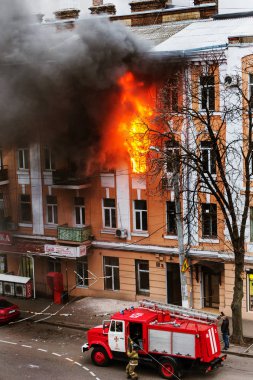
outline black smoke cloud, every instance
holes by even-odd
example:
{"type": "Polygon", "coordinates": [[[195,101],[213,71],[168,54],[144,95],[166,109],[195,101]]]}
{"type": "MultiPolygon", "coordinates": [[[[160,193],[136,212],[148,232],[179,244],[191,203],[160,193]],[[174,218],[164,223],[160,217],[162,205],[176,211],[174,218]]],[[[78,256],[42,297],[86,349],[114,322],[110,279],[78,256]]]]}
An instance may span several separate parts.
{"type": "Polygon", "coordinates": [[[39,24],[31,14],[21,5],[19,0],[1,0],[0,29],[0,146],[27,145],[39,141],[55,148],[61,154],[84,161],[92,156],[95,161],[101,150],[101,136],[107,116],[117,104],[119,89],[117,85],[118,78],[126,71],[140,65],[142,55],[146,49],[125,27],[117,23],[111,23],[105,18],[95,18],[91,17],[84,20],[79,20],[73,30],[57,30],[56,24],[39,24]]]}

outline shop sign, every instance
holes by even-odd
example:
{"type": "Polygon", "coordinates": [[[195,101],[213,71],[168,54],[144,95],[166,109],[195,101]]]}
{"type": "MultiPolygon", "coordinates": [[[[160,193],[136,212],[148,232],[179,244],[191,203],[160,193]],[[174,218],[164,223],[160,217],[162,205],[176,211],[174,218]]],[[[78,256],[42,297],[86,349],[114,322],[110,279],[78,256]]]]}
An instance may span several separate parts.
{"type": "Polygon", "coordinates": [[[0,244],[7,245],[11,245],[12,243],[12,237],[10,233],[8,232],[0,232],[0,244]]]}
{"type": "Polygon", "coordinates": [[[78,257],[85,256],[87,253],[87,247],[86,245],[82,245],[77,247],[73,247],[60,245],[53,245],[47,244],[43,247],[45,248],[45,253],[54,256],[74,257],[78,257]]]}

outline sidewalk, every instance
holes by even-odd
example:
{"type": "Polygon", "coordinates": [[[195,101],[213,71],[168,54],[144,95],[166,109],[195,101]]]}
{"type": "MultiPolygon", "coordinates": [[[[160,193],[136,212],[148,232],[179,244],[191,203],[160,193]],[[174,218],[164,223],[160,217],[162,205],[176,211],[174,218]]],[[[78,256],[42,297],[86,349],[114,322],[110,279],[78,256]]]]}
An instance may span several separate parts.
{"type": "MultiPolygon", "coordinates": [[[[20,307],[21,313],[21,319],[32,320],[59,326],[68,327],[85,331],[92,327],[102,324],[102,321],[106,319],[110,319],[110,315],[116,312],[132,306],[137,306],[138,302],[133,302],[111,299],[87,297],[83,298],[75,298],[64,304],[60,305],[53,304],[51,300],[42,298],[34,299],[20,299],[12,297],[7,297],[11,302],[15,303],[20,307]]],[[[231,344],[229,350],[222,352],[229,354],[253,358],[253,339],[252,342],[244,346],[237,346],[231,344]]],[[[246,321],[244,326],[245,336],[247,336],[247,332],[252,331],[253,322],[246,321]]]]}

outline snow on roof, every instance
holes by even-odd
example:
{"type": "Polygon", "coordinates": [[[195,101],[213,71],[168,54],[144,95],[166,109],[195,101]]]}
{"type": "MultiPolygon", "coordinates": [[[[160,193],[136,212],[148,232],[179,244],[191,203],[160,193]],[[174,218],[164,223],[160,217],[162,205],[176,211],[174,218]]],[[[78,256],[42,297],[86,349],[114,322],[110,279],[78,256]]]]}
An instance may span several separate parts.
{"type": "Polygon", "coordinates": [[[252,26],[253,20],[253,16],[248,18],[244,18],[220,20],[196,21],[152,49],[151,52],[158,53],[186,51],[192,50],[211,49],[217,47],[226,46],[229,37],[240,35],[253,35],[253,30],[252,26]]]}
{"type": "Polygon", "coordinates": [[[175,22],[171,22],[162,24],[154,25],[143,26],[129,27],[130,31],[142,38],[151,42],[154,46],[159,44],[170,37],[177,33],[188,26],[192,21],[187,20],[189,21],[175,22]]]}

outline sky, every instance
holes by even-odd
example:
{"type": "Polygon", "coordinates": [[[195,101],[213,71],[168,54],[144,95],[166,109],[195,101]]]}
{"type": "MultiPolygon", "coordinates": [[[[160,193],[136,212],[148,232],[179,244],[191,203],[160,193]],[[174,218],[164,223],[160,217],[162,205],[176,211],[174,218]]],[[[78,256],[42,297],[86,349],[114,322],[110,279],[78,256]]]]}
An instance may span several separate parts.
{"type": "MultiPolygon", "coordinates": [[[[61,9],[70,8],[77,8],[81,10],[80,16],[84,16],[91,13],[88,8],[92,5],[92,0],[26,0],[27,4],[34,13],[43,13],[47,17],[52,17],[54,11],[61,9]]],[[[130,13],[130,8],[129,4],[130,0],[105,0],[104,3],[112,3],[116,6],[117,14],[130,13]]]]}

